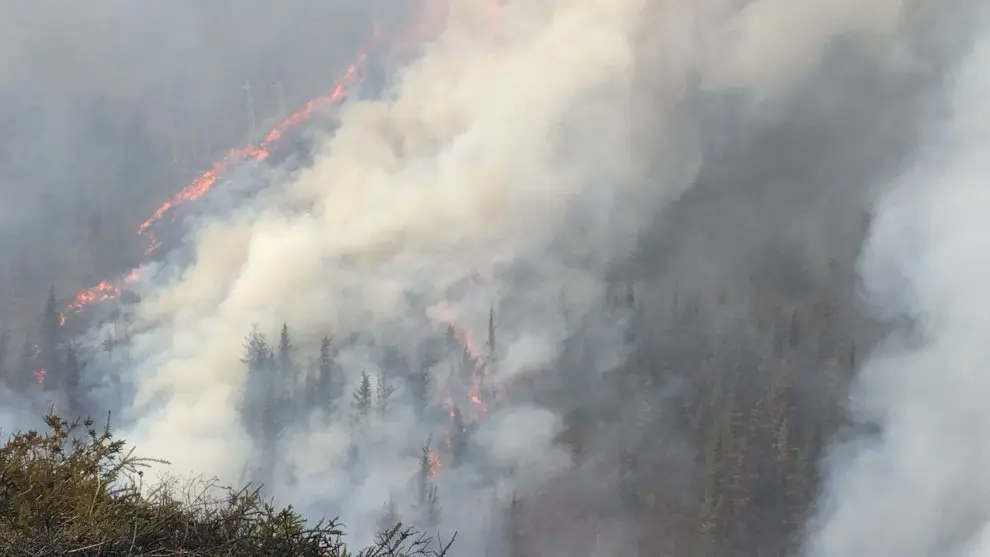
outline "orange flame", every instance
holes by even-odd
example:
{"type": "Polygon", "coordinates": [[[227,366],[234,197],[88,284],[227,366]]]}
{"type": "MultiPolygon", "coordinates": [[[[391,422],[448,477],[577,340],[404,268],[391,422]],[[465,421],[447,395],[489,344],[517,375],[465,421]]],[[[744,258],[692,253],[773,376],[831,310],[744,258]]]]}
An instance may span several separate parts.
{"type": "Polygon", "coordinates": [[[281,138],[285,133],[310,119],[314,110],[320,107],[330,105],[341,101],[360,78],[367,54],[363,50],[358,57],[336,81],[331,93],[311,100],[269,131],[259,145],[249,145],[233,150],[163,204],[145,221],[138,227],[138,234],[144,235],[149,228],[173,208],[182,203],[199,199],[208,192],[225,170],[238,160],[247,160],[260,161],[269,156],[270,150],[281,138]]]}
{"type": "Polygon", "coordinates": [[[45,378],[47,374],[47,370],[43,369],[38,369],[33,372],[36,382],[39,388],[44,388],[44,384],[45,378]]]}
{"type": "MultiPolygon", "coordinates": [[[[321,107],[335,104],[343,100],[360,78],[367,55],[367,51],[362,51],[355,62],[351,64],[343,74],[335,80],[335,84],[331,93],[311,100],[270,130],[258,145],[249,145],[233,150],[223,158],[164,203],[145,221],[138,228],[137,233],[147,237],[149,245],[145,252],[145,256],[151,255],[161,246],[151,227],[175,207],[183,203],[197,200],[205,195],[228,168],[238,160],[260,161],[268,157],[272,148],[289,130],[299,126],[310,119],[314,111],[321,107]]],[[[113,281],[102,281],[92,287],[78,292],[67,308],[72,311],[78,311],[90,304],[119,296],[122,284],[133,281],[137,272],[136,268],[123,278],[113,281]]]]}
{"type": "Polygon", "coordinates": [[[428,473],[431,478],[436,477],[442,469],[442,464],[439,456],[430,445],[427,454],[428,473]]]}
{"type": "MultiPolygon", "coordinates": [[[[334,104],[343,100],[362,76],[369,50],[381,40],[381,27],[375,23],[372,43],[360,52],[357,58],[336,81],[330,93],[311,100],[270,130],[257,145],[249,145],[233,150],[155,210],[153,214],[139,226],[137,232],[148,238],[148,247],[145,251],[145,258],[153,253],[161,246],[150,228],[175,207],[183,203],[197,200],[204,196],[231,165],[239,160],[260,161],[268,157],[273,146],[290,130],[309,120],[317,108],[334,104]]],[[[112,281],[103,281],[78,293],[68,308],[76,312],[89,304],[119,296],[122,283],[132,281],[138,269],[134,269],[125,278],[112,281]]],[[[505,0],[484,0],[487,4],[493,25],[499,25],[505,0]]],[[[462,333],[463,342],[472,342],[469,334],[462,333]]],[[[473,343],[467,348],[478,354],[477,348],[473,343]]]]}

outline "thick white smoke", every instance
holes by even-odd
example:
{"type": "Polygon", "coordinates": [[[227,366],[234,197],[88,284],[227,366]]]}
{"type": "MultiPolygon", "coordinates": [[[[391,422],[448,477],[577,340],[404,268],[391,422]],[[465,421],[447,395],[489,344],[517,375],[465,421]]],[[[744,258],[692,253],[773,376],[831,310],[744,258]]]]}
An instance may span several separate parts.
{"type": "MultiPolygon", "coordinates": [[[[326,140],[311,167],[235,211],[232,218],[199,222],[194,236],[195,262],[173,283],[143,282],[132,346],[134,399],[124,418],[132,425],[122,434],[146,455],[171,459],[173,471],[213,475],[235,482],[252,456],[252,445],[240,422],[236,406],[244,386],[243,339],[253,323],[272,333],[285,321],[297,332],[296,344],[308,346],[326,333],[365,332],[384,342],[414,348],[430,318],[417,299],[431,306],[443,299],[446,287],[469,275],[494,269],[493,279],[451,304],[459,322],[477,332],[484,331],[490,305],[498,306],[501,362],[491,381],[504,383],[552,364],[574,322],[558,315],[562,297],[574,314],[600,311],[604,297],[603,274],[611,252],[626,251],[650,216],[689,186],[702,156],[690,140],[694,125],[678,113],[690,80],[699,76],[706,87],[740,88],[768,98],[785,91],[816,65],[835,36],[852,33],[883,40],[896,32],[901,3],[777,1],[691,3],[680,0],[532,0],[506,5],[497,34],[489,34],[486,5],[454,2],[444,34],[402,73],[389,99],[347,105],[337,134],[326,140]],[[505,265],[526,267],[535,275],[524,286],[499,273],[505,265]]],[[[313,415],[307,427],[289,432],[272,490],[280,497],[320,513],[341,512],[362,537],[369,533],[384,501],[405,489],[417,470],[418,447],[432,432],[399,407],[359,443],[369,466],[358,479],[342,471],[352,443],[347,421],[313,415]]],[[[486,464],[514,472],[500,484],[478,488],[483,471],[469,465],[438,477],[447,526],[469,532],[478,526],[492,497],[531,485],[568,464],[567,455],[551,446],[560,419],[549,411],[524,402],[496,412],[478,426],[477,439],[486,451],[486,464]]],[[[357,348],[341,354],[350,390],[363,370],[375,372],[374,359],[357,348]]],[[[597,348],[601,368],[618,362],[624,351],[616,330],[607,330],[597,348]]]]}
{"type": "Polygon", "coordinates": [[[912,330],[882,346],[862,368],[850,402],[857,418],[879,425],[880,434],[841,447],[834,453],[821,515],[812,532],[809,553],[812,557],[842,557],[854,555],[913,557],[990,555],[986,524],[990,523],[990,482],[987,478],[990,454],[984,441],[990,433],[990,415],[987,404],[990,380],[986,367],[990,354],[985,336],[990,329],[990,297],[985,286],[990,279],[990,246],[987,242],[987,216],[990,212],[987,181],[990,176],[990,112],[985,104],[990,91],[990,39],[978,43],[961,65],[948,93],[949,116],[932,130],[931,147],[878,204],[875,225],[861,265],[871,302],[890,316],[903,315],[913,320],[912,330]]]}

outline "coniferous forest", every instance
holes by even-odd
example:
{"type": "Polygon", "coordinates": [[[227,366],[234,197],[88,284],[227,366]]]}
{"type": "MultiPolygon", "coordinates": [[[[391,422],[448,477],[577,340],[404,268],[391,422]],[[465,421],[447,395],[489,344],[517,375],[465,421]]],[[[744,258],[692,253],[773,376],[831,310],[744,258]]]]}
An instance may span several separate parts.
{"type": "Polygon", "coordinates": [[[990,51],[982,2],[969,0],[886,2],[619,0],[465,0],[245,3],[236,10],[199,3],[163,3],[145,12],[114,1],[93,0],[91,8],[0,7],[0,519],[0,556],[604,557],[976,557],[990,552],[990,484],[984,485],[990,419],[984,405],[987,318],[985,236],[990,51]]]}

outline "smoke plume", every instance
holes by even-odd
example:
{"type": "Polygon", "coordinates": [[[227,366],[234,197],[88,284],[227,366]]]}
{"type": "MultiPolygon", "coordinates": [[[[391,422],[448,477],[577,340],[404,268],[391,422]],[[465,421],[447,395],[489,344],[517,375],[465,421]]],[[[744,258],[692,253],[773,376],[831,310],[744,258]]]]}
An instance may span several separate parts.
{"type": "MultiPolygon", "coordinates": [[[[912,25],[907,2],[797,1],[564,0],[488,3],[479,0],[426,10],[444,32],[397,74],[384,98],[345,104],[336,131],[318,142],[312,164],[298,171],[272,170],[261,193],[195,220],[187,240],[193,260],[182,267],[179,257],[141,269],[134,287],[139,296],[124,376],[92,374],[91,381],[117,381],[125,396],[123,435],[149,456],[168,458],[174,472],[214,475],[232,483],[265,456],[242,424],[241,397],[249,386],[243,341],[253,325],[272,335],[288,323],[297,347],[315,347],[324,335],[357,340],[339,345],[347,396],[368,376],[392,375],[384,347],[393,347],[432,374],[431,390],[442,390],[451,362],[423,362],[422,347],[451,323],[479,339],[493,318],[498,337],[484,381],[502,397],[489,409],[474,409],[476,457],[436,475],[447,528],[461,531],[466,555],[486,543],[495,501],[541,485],[570,467],[571,455],[554,443],[562,427],[562,414],[519,385],[540,384],[565,357],[567,340],[579,332],[596,347],[579,369],[562,369],[564,379],[586,372],[598,376],[625,362],[632,349],[625,333],[633,318],[627,304],[614,302],[615,268],[639,256],[644,236],[679,224],[664,211],[726,170],[739,168],[720,153],[720,141],[734,132],[748,140],[788,119],[827,121],[835,51],[846,45],[869,68],[898,66],[912,25]],[[720,122],[710,106],[734,94],[743,97],[734,122],[720,122]]],[[[845,499],[880,489],[913,497],[922,489],[933,497],[918,513],[931,512],[966,487],[970,495],[960,515],[979,516],[973,486],[952,483],[976,474],[978,448],[942,431],[975,427],[978,407],[957,404],[945,415],[932,393],[955,393],[945,382],[936,387],[917,364],[885,365],[863,375],[869,406],[893,430],[848,473],[836,471],[837,510],[820,532],[822,556],[874,552],[906,555],[930,540],[869,542],[906,545],[876,547],[850,529],[869,523],[857,509],[894,519],[893,511],[914,508],[895,498],[845,499]],[[930,468],[943,469],[944,485],[912,483],[930,468]],[[905,474],[885,475],[889,463],[907,456],[905,474]],[[962,455],[951,462],[925,460],[945,453],[962,455]],[[896,384],[886,380],[894,372],[909,376],[896,384]]],[[[312,412],[282,435],[276,460],[265,465],[266,490],[314,514],[344,514],[359,541],[371,536],[385,502],[394,501],[399,515],[414,512],[409,486],[420,466],[420,446],[428,439],[438,446],[444,433],[400,404],[362,430],[346,417],[347,409],[312,412]]],[[[932,307],[976,282],[956,283],[950,259],[967,244],[933,251],[929,261],[942,267],[919,275],[912,291],[939,326],[969,340],[978,328],[977,305],[932,307]]],[[[975,183],[972,203],[961,197],[910,204],[934,215],[925,233],[976,243],[934,211],[979,207],[975,183]]],[[[805,212],[821,217],[787,225],[795,239],[833,232],[817,206],[805,212]]],[[[806,183],[831,188],[834,178],[860,177],[866,170],[820,166],[806,183]]],[[[844,121],[838,139],[887,155],[877,146],[884,134],[855,139],[844,121]]],[[[805,204],[771,192],[774,216],[805,204]]],[[[608,551],[627,552],[625,524],[617,524],[608,551]]],[[[896,244],[890,224],[880,224],[873,249],[896,244]]],[[[689,222],[678,232],[690,246],[707,242],[689,222]]],[[[918,361],[940,362],[956,345],[947,341],[918,361]]],[[[910,531],[919,537],[933,516],[917,515],[910,531]]],[[[959,377],[974,395],[979,385],[976,373],[959,377]]],[[[763,176],[757,171],[738,180],[758,189],[763,176]]],[[[764,239],[764,231],[739,231],[739,241],[764,239]]],[[[881,223],[910,217],[895,207],[881,223]]],[[[980,166],[966,157],[960,176],[980,166]]],[[[783,155],[800,152],[800,146],[784,145],[783,155]]],[[[788,182],[786,194],[808,192],[788,182]]],[[[411,387],[397,380],[398,397],[411,387]]],[[[699,261],[694,270],[718,269],[699,261]]],[[[859,206],[867,193],[854,191],[859,206]]]]}
{"type": "Polygon", "coordinates": [[[953,556],[986,555],[990,487],[982,478],[989,461],[980,440],[990,426],[985,408],[986,376],[982,368],[987,357],[981,337],[987,329],[987,297],[983,292],[989,266],[983,238],[987,199],[984,182],[990,171],[985,160],[990,124],[984,100],[990,91],[990,44],[985,37],[977,41],[954,70],[947,88],[944,117],[932,121],[927,145],[877,204],[875,222],[861,263],[868,301],[886,318],[900,318],[910,323],[881,346],[862,367],[851,395],[850,407],[858,420],[877,425],[879,433],[838,446],[829,462],[830,478],[819,521],[815,522],[808,554],[817,557],[846,555],[953,556]]]}

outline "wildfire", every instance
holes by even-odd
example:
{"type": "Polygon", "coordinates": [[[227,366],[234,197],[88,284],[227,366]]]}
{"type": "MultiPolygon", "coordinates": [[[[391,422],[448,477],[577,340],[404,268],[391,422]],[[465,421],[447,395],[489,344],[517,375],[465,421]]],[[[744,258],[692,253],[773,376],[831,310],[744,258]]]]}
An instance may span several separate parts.
{"type": "Polygon", "coordinates": [[[47,370],[43,369],[38,369],[33,372],[36,382],[39,388],[44,388],[44,384],[45,378],[47,374],[47,370]]]}
{"type": "Polygon", "coordinates": [[[357,58],[336,81],[331,93],[311,100],[269,131],[258,145],[249,145],[233,150],[163,204],[145,221],[138,227],[138,234],[144,235],[154,223],[159,220],[174,207],[182,203],[199,199],[208,192],[222,174],[236,161],[261,161],[269,156],[270,151],[286,132],[309,120],[314,110],[320,107],[335,104],[344,99],[361,76],[367,53],[362,51],[357,58]]]}
{"type": "Polygon", "coordinates": [[[431,478],[436,477],[442,469],[442,464],[439,456],[431,446],[428,446],[426,456],[428,467],[428,473],[431,478]]]}
{"type": "MultiPolygon", "coordinates": [[[[119,296],[123,285],[133,282],[137,278],[138,268],[134,268],[127,275],[115,281],[101,281],[97,285],[81,291],[76,294],[74,300],[67,306],[67,310],[75,312],[79,311],[86,306],[97,302],[114,298],[119,296]]],[[[64,315],[62,319],[64,325],[64,315]]]]}
{"type": "MultiPolygon", "coordinates": [[[[249,145],[233,150],[164,203],[145,221],[139,227],[137,232],[148,239],[148,247],[145,251],[145,257],[152,254],[161,246],[151,227],[175,207],[183,203],[197,200],[205,195],[222,175],[237,161],[261,161],[268,157],[272,149],[288,131],[299,126],[309,120],[318,108],[338,103],[345,98],[360,79],[367,56],[367,51],[362,51],[357,58],[335,82],[334,88],[329,94],[310,100],[301,108],[290,115],[269,131],[258,145],[249,145]]],[[[78,311],[90,304],[119,296],[122,285],[132,281],[136,276],[136,268],[123,278],[113,281],[103,281],[92,287],[78,292],[67,308],[71,311],[78,311]]]]}
{"type": "MultiPolygon", "coordinates": [[[[332,92],[311,100],[270,130],[258,144],[246,146],[233,150],[156,209],[138,228],[138,234],[146,237],[148,242],[145,257],[150,256],[161,246],[151,227],[175,207],[181,204],[199,199],[205,195],[231,166],[240,161],[261,161],[268,157],[272,149],[288,131],[299,126],[309,120],[318,108],[336,104],[343,100],[361,79],[369,51],[382,40],[382,30],[376,23],[371,44],[360,52],[357,58],[336,80],[332,92]]],[[[102,281],[94,286],[79,292],[68,308],[73,311],[78,311],[89,304],[119,296],[122,283],[129,282],[137,272],[135,268],[127,277],[113,281],[102,281]]],[[[484,0],[489,13],[489,21],[496,27],[501,24],[502,12],[507,0],[484,0]]],[[[462,342],[470,343],[469,349],[480,355],[468,332],[461,331],[462,342]]],[[[394,48],[401,39],[392,40],[394,48]]]]}

